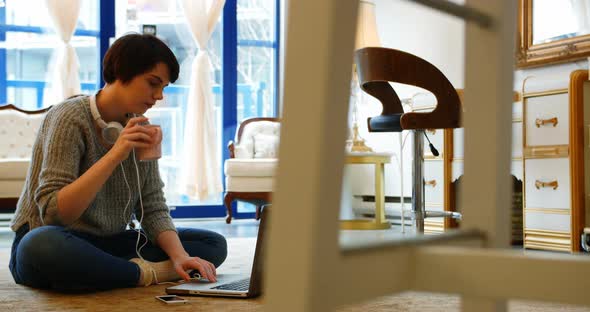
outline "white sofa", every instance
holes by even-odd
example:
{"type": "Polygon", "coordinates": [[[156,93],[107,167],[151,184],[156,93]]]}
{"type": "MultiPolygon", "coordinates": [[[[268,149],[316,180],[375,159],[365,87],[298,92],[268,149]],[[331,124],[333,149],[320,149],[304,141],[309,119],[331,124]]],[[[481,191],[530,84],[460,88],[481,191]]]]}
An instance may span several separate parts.
{"type": "Polygon", "coordinates": [[[276,168],[278,161],[277,156],[280,132],[280,122],[278,118],[261,117],[244,120],[236,131],[235,141],[229,141],[228,147],[231,157],[225,161],[224,168],[226,188],[224,201],[227,211],[226,223],[230,223],[232,218],[232,201],[237,200],[248,202],[256,205],[256,219],[259,219],[261,206],[270,203],[276,168]]]}
{"type": "Polygon", "coordinates": [[[0,106],[0,210],[10,210],[15,208],[24,184],[32,152],[32,148],[37,132],[45,113],[49,108],[33,111],[26,111],[9,104],[0,106]]]}

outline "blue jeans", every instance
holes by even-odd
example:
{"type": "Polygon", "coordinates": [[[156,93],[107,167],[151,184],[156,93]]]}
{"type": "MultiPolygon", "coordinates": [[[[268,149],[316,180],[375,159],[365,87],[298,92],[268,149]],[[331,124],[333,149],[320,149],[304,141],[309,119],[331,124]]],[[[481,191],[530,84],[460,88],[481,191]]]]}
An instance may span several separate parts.
{"type": "MultiPolygon", "coordinates": [[[[16,283],[36,288],[49,289],[68,292],[102,290],[136,286],[140,276],[139,266],[127,260],[137,257],[136,250],[137,231],[129,230],[117,235],[106,237],[99,237],[85,233],[78,232],[59,226],[41,226],[30,231],[27,223],[17,231],[12,247],[9,267],[16,283]]],[[[202,258],[212,263],[217,267],[222,264],[227,255],[227,246],[225,238],[219,234],[208,230],[183,228],[178,228],[178,234],[184,248],[190,256],[202,258]]],[[[164,251],[150,242],[141,249],[141,254],[145,260],[156,262],[167,260],[168,256],[164,251]]],[[[143,235],[140,244],[146,241],[143,235]]]]}

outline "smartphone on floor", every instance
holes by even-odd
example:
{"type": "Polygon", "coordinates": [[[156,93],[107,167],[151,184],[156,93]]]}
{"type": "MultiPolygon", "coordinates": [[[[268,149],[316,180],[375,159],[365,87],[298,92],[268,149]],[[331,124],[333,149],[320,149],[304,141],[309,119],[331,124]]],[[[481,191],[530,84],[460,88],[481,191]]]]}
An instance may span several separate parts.
{"type": "Polygon", "coordinates": [[[167,304],[184,304],[188,303],[188,300],[185,299],[177,296],[178,295],[164,295],[160,296],[156,296],[155,298],[167,304]]]}

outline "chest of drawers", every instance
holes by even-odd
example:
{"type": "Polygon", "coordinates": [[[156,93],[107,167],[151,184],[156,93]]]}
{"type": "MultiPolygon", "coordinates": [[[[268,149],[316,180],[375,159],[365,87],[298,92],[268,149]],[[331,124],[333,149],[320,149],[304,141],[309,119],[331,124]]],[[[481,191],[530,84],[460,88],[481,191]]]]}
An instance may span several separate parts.
{"type": "Polygon", "coordinates": [[[523,203],[524,225],[524,248],[560,251],[580,251],[580,238],[584,225],[585,208],[584,197],[584,128],[583,82],[588,80],[588,70],[578,70],[561,79],[539,79],[533,77],[525,80],[523,90],[523,119],[524,189],[523,203]]]}
{"type": "MultiPolygon", "coordinates": [[[[523,86],[522,101],[514,103],[512,130],[512,165],[511,172],[515,179],[522,181],[522,202],[522,213],[513,213],[513,220],[522,216],[522,231],[513,227],[513,234],[522,235],[524,248],[533,249],[571,252],[580,250],[580,238],[585,222],[584,151],[584,135],[587,131],[584,125],[583,84],[588,80],[588,70],[576,70],[567,77],[532,77],[525,80],[523,86]]],[[[447,153],[450,164],[451,175],[446,183],[450,184],[449,193],[444,196],[450,199],[449,210],[456,210],[453,183],[463,174],[463,129],[446,130],[451,145],[445,143],[451,151],[447,153]]]]}

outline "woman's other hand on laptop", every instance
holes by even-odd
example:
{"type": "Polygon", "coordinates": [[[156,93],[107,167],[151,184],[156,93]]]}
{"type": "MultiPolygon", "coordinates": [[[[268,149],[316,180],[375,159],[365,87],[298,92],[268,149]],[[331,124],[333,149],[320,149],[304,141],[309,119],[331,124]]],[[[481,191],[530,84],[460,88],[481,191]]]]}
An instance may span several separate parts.
{"type": "Polygon", "coordinates": [[[186,281],[189,281],[191,277],[186,273],[192,270],[197,270],[201,277],[201,279],[206,279],[212,282],[216,282],[216,269],[214,265],[210,262],[198,257],[182,256],[173,260],[176,272],[186,281]]]}

